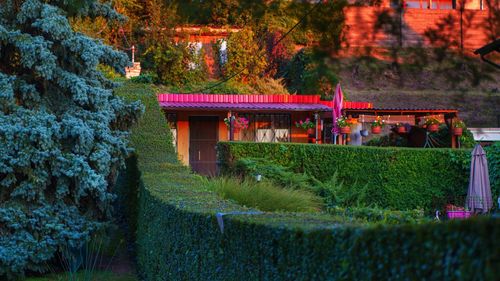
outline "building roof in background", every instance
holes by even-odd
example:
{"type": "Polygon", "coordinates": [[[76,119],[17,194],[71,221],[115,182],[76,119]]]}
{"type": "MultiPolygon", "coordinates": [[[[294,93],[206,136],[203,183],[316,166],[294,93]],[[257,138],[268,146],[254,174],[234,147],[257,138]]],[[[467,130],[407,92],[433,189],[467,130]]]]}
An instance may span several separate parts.
{"type": "Polygon", "coordinates": [[[233,110],[256,111],[323,111],[328,112],[332,110],[331,108],[325,105],[321,104],[309,104],[287,103],[218,103],[200,102],[196,103],[182,102],[178,103],[166,102],[160,102],[160,106],[167,109],[184,110],[213,110],[233,110]]]}
{"type": "Polygon", "coordinates": [[[500,141],[500,128],[468,128],[471,132],[473,135],[475,141],[500,141]]]}
{"type": "Polygon", "coordinates": [[[478,49],[474,52],[474,54],[478,54],[480,55],[482,60],[498,68],[500,68],[500,64],[491,60],[487,59],[486,56],[494,52],[500,53],[500,37],[492,42],[478,49]]]}
{"type": "Polygon", "coordinates": [[[221,36],[227,36],[231,33],[238,32],[242,30],[240,27],[233,26],[225,27],[221,27],[202,25],[179,25],[181,26],[176,26],[174,30],[176,34],[184,34],[204,36],[216,35],[221,36]]]}
{"type": "Polygon", "coordinates": [[[344,108],[343,111],[348,115],[354,114],[357,115],[363,114],[370,115],[413,115],[417,116],[436,115],[440,114],[456,116],[458,113],[458,109],[436,108],[427,108],[405,107],[398,108],[394,107],[378,108],[377,107],[367,108],[362,108],[353,107],[349,108],[344,108]]]}

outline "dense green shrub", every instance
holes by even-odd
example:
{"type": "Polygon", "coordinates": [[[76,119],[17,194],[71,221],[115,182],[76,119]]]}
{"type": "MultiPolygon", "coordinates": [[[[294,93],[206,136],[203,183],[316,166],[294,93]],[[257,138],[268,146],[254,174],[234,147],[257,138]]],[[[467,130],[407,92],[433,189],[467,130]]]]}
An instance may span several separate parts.
{"type": "Polygon", "coordinates": [[[428,222],[429,220],[424,217],[424,213],[422,210],[400,211],[395,211],[383,209],[375,208],[361,208],[357,207],[353,208],[346,208],[335,207],[327,209],[330,214],[340,216],[346,218],[351,218],[352,220],[378,223],[389,224],[396,224],[409,223],[413,224],[417,223],[428,222]]]}
{"type": "Polygon", "coordinates": [[[231,34],[228,38],[227,43],[227,63],[222,66],[224,76],[231,77],[236,75],[234,79],[242,82],[254,81],[264,71],[267,66],[267,61],[265,57],[265,52],[255,38],[255,33],[249,28],[231,34]]]}
{"type": "MultiPolygon", "coordinates": [[[[253,143],[236,142],[231,143],[223,142],[218,145],[219,158],[222,172],[234,172],[239,159],[251,157],[264,158],[299,174],[306,173],[321,181],[328,181],[336,171],[340,180],[349,187],[356,183],[361,187],[366,187],[367,198],[369,205],[400,210],[417,209],[422,208],[429,211],[442,207],[447,201],[457,197],[465,198],[467,190],[469,175],[470,150],[446,149],[386,148],[325,145],[291,144],[253,143]]],[[[494,183],[493,193],[498,194],[498,184],[494,183]]],[[[499,167],[490,166],[491,171],[499,167]]]]}
{"type": "Polygon", "coordinates": [[[144,54],[147,59],[153,62],[152,70],[155,72],[157,81],[154,82],[170,85],[181,85],[189,83],[202,81],[207,78],[206,66],[204,62],[202,50],[198,54],[195,47],[183,42],[174,43],[168,39],[163,39],[165,40],[157,42],[149,47],[144,54]]]}
{"type": "Polygon", "coordinates": [[[232,178],[221,178],[209,179],[205,184],[208,188],[215,191],[223,198],[233,200],[240,205],[253,208],[257,208],[259,210],[271,212],[276,211],[299,212],[312,212],[319,211],[322,206],[322,199],[309,192],[301,190],[286,189],[278,187],[271,182],[264,180],[260,183],[250,179],[242,181],[232,178]]]}
{"type": "Polygon", "coordinates": [[[253,178],[260,174],[264,180],[269,180],[283,188],[295,189],[299,189],[313,192],[323,198],[326,208],[342,206],[341,207],[363,206],[364,207],[373,205],[370,199],[369,189],[367,184],[361,185],[356,182],[349,185],[343,183],[338,177],[337,171],[329,179],[322,181],[318,180],[313,176],[306,172],[302,173],[296,173],[287,168],[268,160],[260,158],[243,158],[235,162],[234,174],[245,178],[249,177],[253,178]]]}
{"type": "Polygon", "coordinates": [[[158,80],[156,74],[147,72],[146,73],[142,73],[138,76],[136,77],[132,77],[130,80],[135,83],[151,84],[158,80]]]}
{"type": "MultiPolygon", "coordinates": [[[[500,196],[500,142],[495,142],[494,144],[489,146],[485,147],[485,151],[487,155],[487,159],[489,168],[490,183],[493,197],[494,201],[500,196]]],[[[500,205],[496,207],[500,210],[500,205]]]]}
{"type": "Polygon", "coordinates": [[[313,94],[321,93],[323,99],[331,99],[334,88],[338,81],[339,81],[337,76],[338,70],[335,63],[323,53],[316,50],[305,49],[296,53],[286,67],[284,77],[288,89],[290,93],[313,94]]]}
{"type": "Polygon", "coordinates": [[[313,183],[312,179],[306,174],[301,174],[295,173],[286,168],[285,167],[262,158],[243,158],[235,162],[235,174],[239,176],[248,177],[255,177],[260,174],[264,179],[268,179],[284,188],[299,189],[307,190],[312,189],[311,186],[313,183]]]}
{"type": "Polygon", "coordinates": [[[289,94],[288,90],[284,87],[283,79],[262,78],[258,78],[250,85],[253,87],[255,91],[254,93],[261,94],[274,94],[287,95],[289,94]]]}
{"type": "MultiPolygon", "coordinates": [[[[141,173],[138,179],[139,205],[137,236],[137,255],[139,270],[145,280],[368,280],[493,280],[500,265],[498,259],[500,246],[498,239],[490,239],[500,235],[500,221],[486,218],[446,223],[362,226],[350,224],[343,218],[318,214],[272,213],[245,215],[247,209],[220,199],[204,185],[201,178],[190,173],[186,167],[179,166],[169,140],[168,131],[163,125],[165,120],[156,104],[155,95],[133,88],[125,94],[132,99],[141,98],[148,108],[144,118],[134,130],[132,138],[138,157],[137,165],[141,173]],[[224,228],[222,233],[217,221],[216,213],[223,213],[224,228]]],[[[358,218],[372,216],[357,214],[358,218]]]]}

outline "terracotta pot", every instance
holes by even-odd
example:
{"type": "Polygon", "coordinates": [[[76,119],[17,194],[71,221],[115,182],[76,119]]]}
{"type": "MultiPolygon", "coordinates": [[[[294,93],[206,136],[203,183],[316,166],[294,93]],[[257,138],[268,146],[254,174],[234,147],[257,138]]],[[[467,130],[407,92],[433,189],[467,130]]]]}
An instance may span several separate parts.
{"type": "Polygon", "coordinates": [[[453,135],[456,136],[461,136],[463,133],[463,128],[453,128],[453,135]]]}
{"type": "Polygon", "coordinates": [[[406,127],[404,126],[400,126],[398,127],[397,128],[397,132],[401,134],[406,133],[406,127]]]}
{"type": "Polygon", "coordinates": [[[432,124],[427,126],[427,130],[430,132],[437,132],[439,129],[439,125],[437,124],[432,124]]]}
{"type": "Polygon", "coordinates": [[[340,129],[340,133],[343,134],[350,134],[351,130],[351,128],[347,126],[348,127],[341,127],[340,129]]]}
{"type": "Polygon", "coordinates": [[[372,134],[380,134],[381,132],[381,127],[379,126],[374,126],[376,127],[372,127],[371,130],[372,134]]]}

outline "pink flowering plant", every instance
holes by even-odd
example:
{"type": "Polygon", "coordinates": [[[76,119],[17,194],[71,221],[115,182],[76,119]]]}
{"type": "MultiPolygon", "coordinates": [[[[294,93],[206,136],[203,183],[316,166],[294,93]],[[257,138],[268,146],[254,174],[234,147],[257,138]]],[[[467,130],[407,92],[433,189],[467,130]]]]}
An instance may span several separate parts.
{"type": "MultiPolygon", "coordinates": [[[[249,121],[247,118],[243,117],[234,116],[234,120],[233,124],[235,129],[247,129],[249,125],[249,121]]],[[[225,118],[224,121],[228,128],[231,125],[230,118],[225,118]]]]}
{"type": "Polygon", "coordinates": [[[299,128],[306,129],[304,130],[315,128],[315,124],[312,122],[310,118],[306,118],[305,120],[301,120],[297,122],[295,122],[296,127],[299,128]]]}

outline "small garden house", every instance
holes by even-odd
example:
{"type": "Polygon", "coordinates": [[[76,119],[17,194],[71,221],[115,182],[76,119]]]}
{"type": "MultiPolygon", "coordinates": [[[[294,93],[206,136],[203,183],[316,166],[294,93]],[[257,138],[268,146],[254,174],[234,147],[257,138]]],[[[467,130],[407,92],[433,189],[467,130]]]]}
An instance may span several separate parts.
{"type": "MultiPolygon", "coordinates": [[[[240,95],[218,94],[158,94],[158,100],[167,118],[179,159],[195,171],[203,174],[212,175],[216,174],[216,152],[215,147],[217,142],[228,140],[258,142],[332,143],[334,142],[332,135],[333,122],[332,118],[333,102],[320,100],[320,95],[240,95]]],[[[430,116],[449,126],[457,114],[457,110],[439,109],[388,109],[374,108],[371,102],[354,102],[344,101],[342,112],[350,122],[350,132],[339,135],[335,143],[342,144],[359,145],[380,133],[362,133],[377,118],[382,119],[387,125],[381,133],[389,133],[396,124],[404,124],[408,129],[399,133],[411,139],[410,143],[423,147],[426,141],[426,130],[418,134],[414,128],[419,128],[426,118],[430,116]]],[[[451,141],[451,147],[456,146],[456,141],[451,141]]]]}
{"type": "MultiPolygon", "coordinates": [[[[320,96],[310,95],[221,95],[199,94],[158,94],[158,100],[166,115],[174,138],[174,143],[179,157],[184,164],[189,164],[195,171],[206,174],[214,174],[216,170],[216,152],[214,148],[218,141],[229,140],[264,142],[293,142],[304,143],[311,142],[320,143],[325,142],[325,126],[323,117],[327,116],[331,119],[332,106],[330,101],[320,101],[320,96]]],[[[345,107],[364,108],[371,108],[371,103],[361,103],[346,102],[345,107]]]]}

